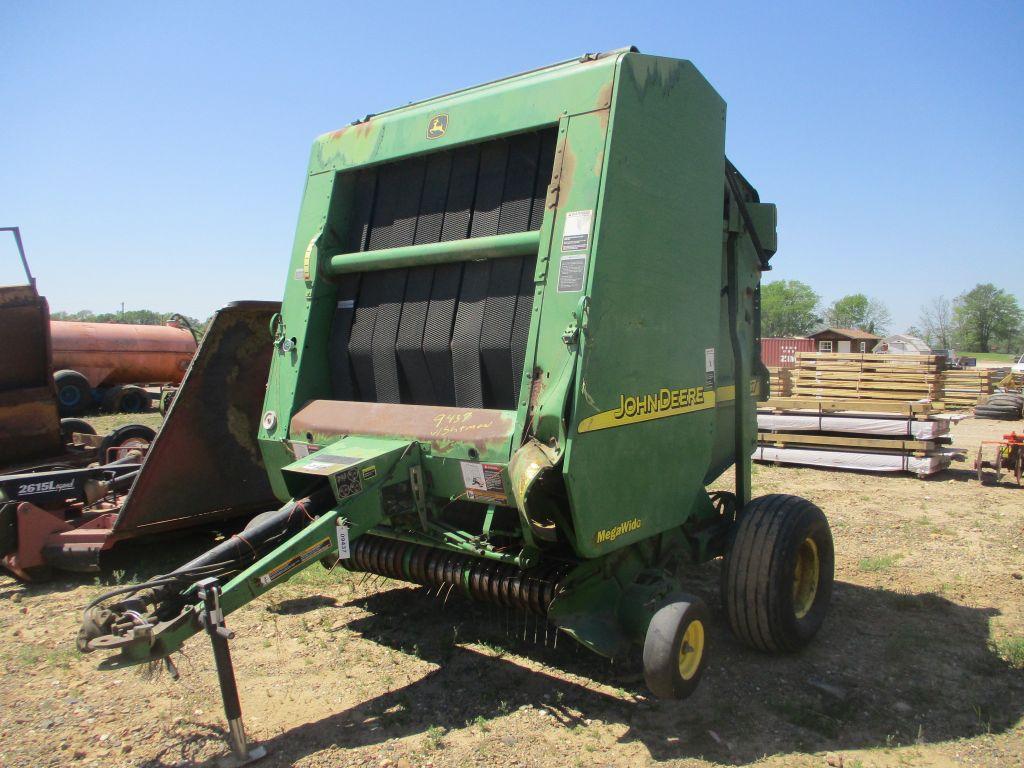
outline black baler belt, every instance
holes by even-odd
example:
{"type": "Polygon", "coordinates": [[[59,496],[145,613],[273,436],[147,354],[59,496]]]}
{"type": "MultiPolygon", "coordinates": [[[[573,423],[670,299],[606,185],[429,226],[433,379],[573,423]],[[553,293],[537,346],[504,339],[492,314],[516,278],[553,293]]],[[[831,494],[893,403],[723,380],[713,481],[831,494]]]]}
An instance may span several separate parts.
{"type": "Polygon", "coordinates": [[[498,234],[528,231],[530,222],[540,143],[539,133],[530,133],[521,135],[509,140],[509,155],[498,228],[498,234]]]}
{"type": "Polygon", "coordinates": [[[396,349],[400,367],[401,402],[424,405],[435,405],[436,396],[428,370],[424,348],[424,333],[435,267],[427,266],[409,269],[397,336],[396,349]]]}
{"type": "Polygon", "coordinates": [[[556,144],[556,134],[552,131],[542,133],[537,175],[535,180],[529,227],[530,230],[539,230],[542,222],[547,193],[547,189],[552,178],[556,144]]]}
{"type": "Polygon", "coordinates": [[[460,407],[484,408],[480,356],[480,342],[491,262],[487,261],[466,262],[451,343],[454,385],[455,389],[455,404],[460,407]]]}
{"type": "Polygon", "coordinates": [[[423,337],[423,351],[436,399],[431,405],[452,406],[456,405],[452,360],[451,342],[463,270],[463,263],[441,264],[435,268],[430,300],[427,311],[423,337]]]}
{"type": "Polygon", "coordinates": [[[508,157],[508,142],[498,140],[481,145],[480,162],[470,230],[470,238],[497,235],[508,157]]]}
{"type": "Polygon", "coordinates": [[[376,401],[376,395],[372,357],[373,349],[373,336],[378,306],[384,283],[389,278],[386,272],[371,272],[363,275],[357,297],[348,349],[359,399],[363,401],[376,401]]]}
{"type": "Polygon", "coordinates": [[[356,395],[351,362],[347,350],[351,334],[360,278],[358,274],[344,275],[338,282],[337,302],[331,329],[330,341],[331,353],[330,357],[332,390],[334,398],[340,400],[354,400],[356,395]]]}
{"type": "Polygon", "coordinates": [[[429,157],[427,164],[419,208],[415,238],[415,244],[435,243],[440,241],[452,170],[452,152],[440,152],[429,157]]]}
{"type": "Polygon", "coordinates": [[[507,258],[494,261],[491,268],[480,336],[480,352],[483,375],[483,407],[494,408],[507,408],[515,399],[513,383],[513,365],[511,345],[512,332],[523,262],[523,258],[507,258]]]}
{"type": "Polygon", "coordinates": [[[387,403],[401,403],[396,349],[398,330],[405,292],[407,269],[398,269],[379,273],[384,277],[377,312],[372,344],[372,362],[376,402],[387,403]]]}
{"type": "Polygon", "coordinates": [[[450,180],[445,208],[445,213],[440,238],[442,242],[464,239],[468,236],[473,202],[475,194],[480,152],[478,145],[470,145],[456,150],[453,154],[450,180]]]}
{"type": "Polygon", "coordinates": [[[373,212],[377,176],[377,172],[375,168],[360,170],[355,181],[355,189],[352,202],[352,220],[348,229],[348,251],[352,252],[365,250],[367,246],[373,212]]]}
{"type": "Polygon", "coordinates": [[[368,251],[413,245],[415,238],[417,219],[426,164],[422,158],[414,158],[405,162],[385,165],[378,172],[377,190],[373,218],[373,224],[369,236],[368,251]]]}
{"type": "Polygon", "coordinates": [[[514,396],[509,407],[513,410],[516,406],[515,400],[518,396],[522,379],[531,318],[535,287],[536,257],[524,258],[523,268],[521,272],[510,343],[512,363],[513,390],[514,396]]]}

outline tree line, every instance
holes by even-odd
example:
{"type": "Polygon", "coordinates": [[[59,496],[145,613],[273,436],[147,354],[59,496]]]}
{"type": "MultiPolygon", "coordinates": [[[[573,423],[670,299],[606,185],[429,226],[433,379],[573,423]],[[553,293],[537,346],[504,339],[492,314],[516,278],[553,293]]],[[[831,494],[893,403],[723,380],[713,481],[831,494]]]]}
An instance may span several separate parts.
{"type": "MultiPolygon", "coordinates": [[[[1018,353],[1024,348],[1024,311],[1014,296],[990,283],[980,284],[950,300],[942,296],[931,299],[921,308],[918,324],[908,327],[905,332],[923,339],[933,348],[942,349],[954,348],[962,351],[1018,353]]],[[[823,307],[820,296],[807,284],[797,280],[782,280],[765,283],[761,288],[762,336],[767,337],[805,336],[824,327],[852,328],[883,336],[891,331],[892,318],[883,302],[860,293],[845,296],[823,307]]]]}
{"type": "Polygon", "coordinates": [[[90,310],[81,310],[74,312],[59,311],[51,313],[51,319],[55,320],[79,322],[114,323],[144,325],[164,325],[173,320],[183,321],[181,325],[188,327],[201,339],[212,317],[202,321],[192,317],[178,313],[159,312],[143,309],[118,312],[96,313],[90,310]]]}

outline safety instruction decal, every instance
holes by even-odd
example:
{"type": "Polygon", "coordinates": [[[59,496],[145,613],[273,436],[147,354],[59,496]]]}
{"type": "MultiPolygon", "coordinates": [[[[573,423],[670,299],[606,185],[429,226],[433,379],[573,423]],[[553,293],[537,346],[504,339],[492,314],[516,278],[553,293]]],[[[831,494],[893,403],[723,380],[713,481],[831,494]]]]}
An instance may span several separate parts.
{"type": "Polygon", "coordinates": [[[715,355],[715,348],[705,349],[705,369],[706,373],[705,386],[709,389],[714,389],[715,385],[716,372],[715,355]]]}
{"type": "Polygon", "coordinates": [[[569,211],[565,217],[561,248],[561,252],[571,252],[586,251],[589,246],[589,240],[593,215],[593,210],[569,211]]]}
{"type": "Polygon", "coordinates": [[[583,290],[585,279],[587,255],[562,255],[560,260],[557,287],[557,292],[578,292],[583,290]]]}
{"type": "Polygon", "coordinates": [[[258,578],[258,582],[263,588],[272,584],[313,560],[319,559],[329,553],[332,547],[330,537],[325,537],[313,545],[295,555],[258,578]]]}
{"type": "Polygon", "coordinates": [[[353,468],[343,471],[331,476],[332,485],[334,485],[335,495],[338,500],[342,500],[361,492],[363,489],[362,480],[363,474],[357,466],[353,468]]]}
{"type": "Polygon", "coordinates": [[[467,497],[473,500],[497,503],[507,503],[507,498],[502,477],[502,465],[465,462],[461,462],[461,470],[467,497]]]}

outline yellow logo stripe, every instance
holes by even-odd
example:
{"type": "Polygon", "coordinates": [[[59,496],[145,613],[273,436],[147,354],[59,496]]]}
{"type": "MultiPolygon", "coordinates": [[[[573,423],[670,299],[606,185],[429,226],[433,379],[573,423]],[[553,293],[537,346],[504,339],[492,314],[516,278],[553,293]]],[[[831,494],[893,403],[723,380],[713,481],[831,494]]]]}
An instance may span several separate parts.
{"type": "Polygon", "coordinates": [[[663,389],[649,395],[633,397],[620,396],[620,404],[618,408],[596,414],[581,421],[578,427],[578,432],[583,433],[665,418],[714,408],[718,402],[727,402],[735,400],[735,386],[727,385],[707,392],[701,387],[677,390],[663,389]]]}

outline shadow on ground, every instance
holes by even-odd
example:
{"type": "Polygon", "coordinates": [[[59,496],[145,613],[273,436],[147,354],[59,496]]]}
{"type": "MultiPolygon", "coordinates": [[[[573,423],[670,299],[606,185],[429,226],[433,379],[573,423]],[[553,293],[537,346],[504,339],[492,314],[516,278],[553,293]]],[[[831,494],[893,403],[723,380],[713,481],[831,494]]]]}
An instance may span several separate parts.
{"type": "Polygon", "coordinates": [[[0,600],[18,594],[29,596],[39,596],[70,591],[87,584],[110,586],[139,583],[171,571],[210,549],[237,528],[221,525],[218,529],[202,528],[163,534],[120,542],[101,556],[99,573],[77,573],[55,569],[46,577],[27,583],[19,581],[5,571],[0,570],[4,579],[0,586],[0,600]]]}
{"type": "MultiPolygon", "coordinates": [[[[415,682],[318,721],[293,728],[265,742],[277,765],[329,747],[361,747],[442,728],[449,730],[500,717],[528,704],[550,713],[536,729],[549,732],[556,722],[569,729],[590,720],[626,726],[621,742],[641,742],[657,761],[701,756],[726,763],[747,764],[770,754],[860,748],[947,741],[1013,728],[1024,712],[1024,674],[1002,660],[989,646],[989,620],[997,611],[962,606],[934,594],[910,594],[837,583],[831,616],[818,639],[800,654],[774,657],[742,648],[727,631],[720,611],[711,637],[713,654],[699,692],[685,702],[648,700],[638,668],[614,667],[562,636],[556,647],[543,645],[544,627],[451,597],[443,606],[423,589],[401,588],[384,591],[353,602],[371,613],[348,626],[369,639],[440,665],[415,682]],[[619,688],[619,696],[558,676],[558,670],[619,688]],[[529,669],[503,656],[513,651],[551,668],[554,674],[529,669]]],[[[694,588],[714,607],[717,569],[694,588]]],[[[320,595],[314,605],[329,605],[331,599],[320,595]]],[[[501,736],[501,726],[493,727],[490,738],[501,736]]]]}

